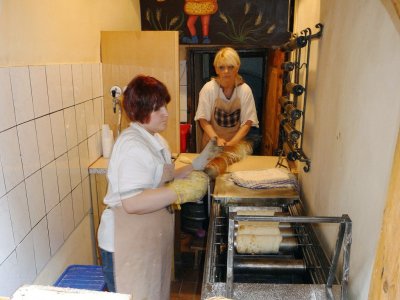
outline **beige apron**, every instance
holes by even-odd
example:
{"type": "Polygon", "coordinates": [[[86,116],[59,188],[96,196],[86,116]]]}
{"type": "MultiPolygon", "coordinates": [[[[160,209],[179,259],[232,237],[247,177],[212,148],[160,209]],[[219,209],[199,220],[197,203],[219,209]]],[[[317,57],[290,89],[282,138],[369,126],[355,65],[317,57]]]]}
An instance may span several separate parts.
{"type": "MultiPolygon", "coordinates": [[[[230,101],[224,101],[220,96],[221,88],[219,88],[219,93],[217,99],[215,100],[211,115],[210,123],[218,137],[224,138],[226,141],[230,141],[233,138],[240,128],[241,123],[240,121],[240,117],[241,103],[240,99],[237,95],[237,88],[236,86],[230,101]],[[239,109],[239,115],[233,118],[237,120],[232,124],[225,124],[217,117],[222,113],[228,118],[234,114],[236,114],[239,109]]],[[[206,133],[203,133],[202,142],[202,150],[204,148],[210,139],[206,133]]]]}
{"type": "Polygon", "coordinates": [[[140,215],[126,213],[123,207],[117,207],[113,209],[115,216],[115,273],[116,289],[118,293],[122,293],[131,294],[133,300],[166,300],[170,298],[171,269],[173,257],[174,219],[174,215],[163,209],[152,213],[140,215]]]}

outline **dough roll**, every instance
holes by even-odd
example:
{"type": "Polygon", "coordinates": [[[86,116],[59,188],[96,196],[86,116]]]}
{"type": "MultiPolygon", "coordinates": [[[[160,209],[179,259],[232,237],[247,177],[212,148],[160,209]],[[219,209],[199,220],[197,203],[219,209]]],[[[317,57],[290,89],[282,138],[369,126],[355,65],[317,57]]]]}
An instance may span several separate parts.
{"type": "Polygon", "coordinates": [[[279,251],[279,247],[282,240],[282,235],[262,235],[246,234],[241,235],[237,235],[236,240],[236,249],[239,254],[257,254],[278,253],[279,251]]]}

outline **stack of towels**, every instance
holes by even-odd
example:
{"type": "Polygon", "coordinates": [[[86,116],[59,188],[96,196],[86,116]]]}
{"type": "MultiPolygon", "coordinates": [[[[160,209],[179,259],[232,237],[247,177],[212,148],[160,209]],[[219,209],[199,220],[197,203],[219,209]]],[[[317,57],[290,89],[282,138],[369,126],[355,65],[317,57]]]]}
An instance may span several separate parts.
{"type": "Polygon", "coordinates": [[[298,190],[298,183],[296,177],[291,173],[287,170],[280,168],[271,168],[269,169],[260,170],[244,171],[240,171],[232,172],[230,177],[233,182],[238,185],[244,187],[254,189],[285,189],[289,188],[293,189],[298,190]]]}

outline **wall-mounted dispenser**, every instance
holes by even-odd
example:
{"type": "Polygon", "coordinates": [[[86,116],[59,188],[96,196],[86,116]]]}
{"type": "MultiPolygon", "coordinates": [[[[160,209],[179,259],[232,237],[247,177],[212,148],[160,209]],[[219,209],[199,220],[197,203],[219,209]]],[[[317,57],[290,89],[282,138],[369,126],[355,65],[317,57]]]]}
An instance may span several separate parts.
{"type": "Polygon", "coordinates": [[[111,98],[112,96],[113,110],[114,114],[117,113],[118,113],[117,130],[117,136],[119,136],[121,129],[121,122],[122,112],[120,96],[122,95],[122,89],[118,86],[112,86],[110,90],[111,98]]]}

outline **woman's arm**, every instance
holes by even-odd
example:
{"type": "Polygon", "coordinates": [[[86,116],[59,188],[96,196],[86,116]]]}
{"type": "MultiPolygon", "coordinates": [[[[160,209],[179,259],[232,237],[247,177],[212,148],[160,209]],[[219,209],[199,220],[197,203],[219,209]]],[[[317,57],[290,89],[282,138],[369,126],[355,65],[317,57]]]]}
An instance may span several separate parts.
{"type": "Polygon", "coordinates": [[[216,137],[217,139],[217,145],[220,146],[225,146],[226,142],[226,140],[218,136],[214,130],[212,126],[207,120],[203,119],[199,119],[200,125],[209,138],[216,137]]]}
{"type": "Polygon", "coordinates": [[[164,187],[153,189],[147,189],[142,192],[141,193],[121,201],[124,209],[127,213],[134,214],[144,214],[153,212],[164,208],[173,203],[177,200],[177,194],[172,190],[168,188],[164,187]]]}
{"type": "Polygon", "coordinates": [[[237,133],[235,135],[230,141],[226,142],[225,146],[233,146],[242,140],[247,134],[249,132],[252,125],[252,121],[248,120],[245,124],[241,126],[237,133]]]}

